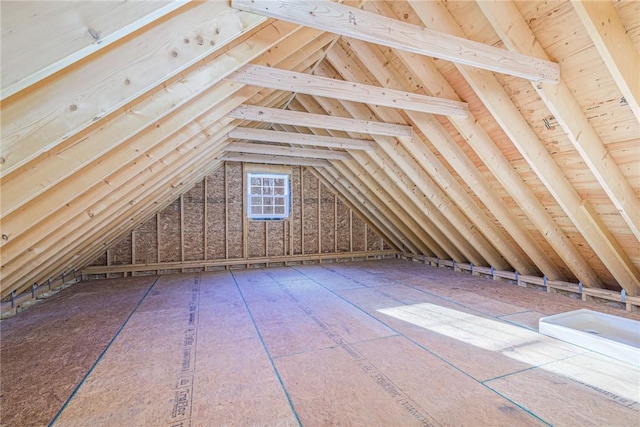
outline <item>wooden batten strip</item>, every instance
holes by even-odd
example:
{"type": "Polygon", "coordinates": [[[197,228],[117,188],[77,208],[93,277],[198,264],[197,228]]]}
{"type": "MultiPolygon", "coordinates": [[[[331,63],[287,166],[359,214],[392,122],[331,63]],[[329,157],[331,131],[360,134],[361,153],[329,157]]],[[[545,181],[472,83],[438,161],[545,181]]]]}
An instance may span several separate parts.
{"type": "Polygon", "coordinates": [[[559,79],[559,64],[494,47],[442,32],[433,31],[422,27],[333,2],[324,2],[297,0],[231,0],[232,7],[354,38],[393,48],[443,59],[462,64],[537,81],[557,83],[559,79]]]}
{"type": "Polygon", "coordinates": [[[363,103],[373,104],[395,108],[451,116],[466,117],[468,113],[468,107],[466,103],[438,98],[407,92],[373,86],[355,82],[339,80],[263,66],[249,64],[225,78],[238,83],[274,89],[363,103]]]}

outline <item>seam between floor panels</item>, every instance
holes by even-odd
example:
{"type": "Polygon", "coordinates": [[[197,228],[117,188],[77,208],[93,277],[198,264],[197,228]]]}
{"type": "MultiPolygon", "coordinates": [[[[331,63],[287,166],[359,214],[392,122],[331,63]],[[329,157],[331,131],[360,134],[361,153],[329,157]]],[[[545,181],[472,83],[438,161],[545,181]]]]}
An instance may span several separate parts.
{"type": "Polygon", "coordinates": [[[251,320],[257,335],[268,359],[284,393],[291,410],[299,426],[302,427],[302,423],[294,406],[291,398],[285,386],[280,374],[266,345],[250,309],[234,275],[233,271],[230,271],[231,276],[238,291],[249,316],[251,320]]]}
{"type": "Polygon", "coordinates": [[[124,328],[130,319],[156,284],[161,277],[157,277],[138,302],[129,315],[100,354],[96,360],[72,392],[65,402],[48,425],[48,427],[52,427],[57,421],[60,416],[74,397],[89,376],[93,371],[124,328]]]}
{"type": "MultiPolygon", "coordinates": [[[[375,317],[350,301],[335,292],[302,271],[294,267],[289,267],[294,269],[336,296],[359,310],[374,320],[389,328],[417,346],[471,379],[519,408],[529,415],[548,426],[553,426],[553,424],[545,420],[527,408],[519,404],[471,375],[457,366],[453,364],[439,355],[416,341],[405,335],[392,326],[381,320],[375,317]]],[[[425,293],[442,299],[452,303],[454,302],[430,293],[424,292],[425,293]]],[[[396,284],[407,286],[406,284],[398,283],[396,284]]],[[[375,288],[367,287],[369,289],[375,290],[375,288]]],[[[464,305],[456,303],[458,305],[464,306],[464,305]]]]}

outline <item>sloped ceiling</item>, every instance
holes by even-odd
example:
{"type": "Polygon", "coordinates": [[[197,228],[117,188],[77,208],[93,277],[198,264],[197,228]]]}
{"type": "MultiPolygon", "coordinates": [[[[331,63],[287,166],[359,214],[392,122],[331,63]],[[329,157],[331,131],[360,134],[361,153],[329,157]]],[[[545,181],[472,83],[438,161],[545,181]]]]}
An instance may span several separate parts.
{"type": "Polygon", "coordinates": [[[623,288],[631,296],[640,291],[640,81],[640,3],[635,1],[455,2],[420,1],[344,2],[351,10],[329,2],[76,2],[2,1],[2,11],[1,298],[65,271],[82,268],[119,237],[138,226],[227,160],[309,165],[358,209],[395,245],[413,253],[577,282],[593,287],[623,288]],[[248,7],[264,8],[258,14],[240,10],[248,7]],[[466,44],[465,39],[502,50],[466,44]],[[559,64],[559,81],[549,76],[559,64]],[[427,45],[426,36],[436,38],[435,46],[427,45]],[[473,56],[490,58],[484,64],[473,56]]]}

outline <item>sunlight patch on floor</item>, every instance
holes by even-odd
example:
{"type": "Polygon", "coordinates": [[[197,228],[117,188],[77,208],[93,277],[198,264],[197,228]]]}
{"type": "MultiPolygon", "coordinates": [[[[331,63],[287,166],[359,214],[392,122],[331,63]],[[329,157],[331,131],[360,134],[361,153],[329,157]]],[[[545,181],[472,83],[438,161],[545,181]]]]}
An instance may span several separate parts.
{"type": "Polygon", "coordinates": [[[618,395],[636,402],[640,401],[640,366],[633,366],[582,348],[546,336],[524,328],[428,303],[415,304],[377,310],[381,313],[486,350],[497,352],[511,358],[574,380],[618,395]]]}

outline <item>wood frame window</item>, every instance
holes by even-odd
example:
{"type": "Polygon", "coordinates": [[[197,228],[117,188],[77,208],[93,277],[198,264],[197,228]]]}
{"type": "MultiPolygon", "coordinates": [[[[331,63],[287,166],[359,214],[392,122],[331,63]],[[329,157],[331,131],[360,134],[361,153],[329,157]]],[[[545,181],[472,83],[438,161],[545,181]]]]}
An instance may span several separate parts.
{"type": "Polygon", "coordinates": [[[290,194],[289,175],[285,174],[263,173],[247,173],[247,217],[256,220],[277,220],[289,218],[290,208],[290,194]]]}

